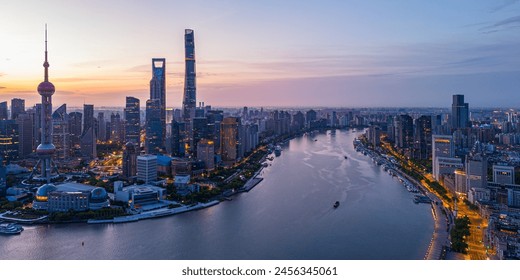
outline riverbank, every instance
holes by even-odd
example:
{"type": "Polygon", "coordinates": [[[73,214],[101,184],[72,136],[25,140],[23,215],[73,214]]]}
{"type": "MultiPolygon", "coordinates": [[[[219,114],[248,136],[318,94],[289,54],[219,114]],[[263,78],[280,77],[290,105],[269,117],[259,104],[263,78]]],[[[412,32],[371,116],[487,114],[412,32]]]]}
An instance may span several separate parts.
{"type": "Polygon", "coordinates": [[[448,212],[442,205],[442,201],[434,194],[427,189],[418,181],[401,170],[396,162],[388,162],[385,157],[375,150],[369,149],[360,141],[354,143],[360,148],[356,150],[373,158],[374,162],[379,165],[385,164],[391,171],[396,173],[401,177],[410,182],[422,193],[430,199],[431,201],[432,216],[434,220],[434,229],[430,243],[424,257],[425,260],[440,260],[445,253],[445,248],[449,246],[449,236],[450,220],[447,214],[448,212]]]}
{"type": "Polygon", "coordinates": [[[169,209],[166,208],[148,211],[143,213],[136,214],[129,216],[116,217],[112,219],[102,220],[90,219],[86,222],[89,224],[114,223],[118,223],[135,222],[140,220],[156,218],[174,215],[206,208],[219,204],[220,202],[216,200],[205,203],[198,203],[194,205],[186,206],[182,206],[177,208],[169,209]]]}

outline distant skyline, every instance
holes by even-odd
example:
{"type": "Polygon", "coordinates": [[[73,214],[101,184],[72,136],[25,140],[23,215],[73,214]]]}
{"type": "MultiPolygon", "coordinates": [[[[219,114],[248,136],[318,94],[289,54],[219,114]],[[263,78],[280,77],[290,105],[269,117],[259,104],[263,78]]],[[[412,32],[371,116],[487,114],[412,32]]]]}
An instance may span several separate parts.
{"type": "Polygon", "coordinates": [[[28,107],[40,101],[36,88],[43,79],[44,25],[48,23],[50,79],[56,87],[53,102],[56,108],[63,103],[78,107],[85,103],[97,106],[125,106],[125,96],[135,96],[144,104],[149,97],[152,57],[166,58],[166,103],[168,107],[181,108],[184,80],[184,28],[195,30],[197,69],[197,101],[216,106],[249,106],[420,107],[450,107],[452,94],[464,94],[470,107],[520,107],[520,0],[404,1],[327,1],[31,1],[2,3],[0,61],[0,101],[24,98],[28,107]]]}

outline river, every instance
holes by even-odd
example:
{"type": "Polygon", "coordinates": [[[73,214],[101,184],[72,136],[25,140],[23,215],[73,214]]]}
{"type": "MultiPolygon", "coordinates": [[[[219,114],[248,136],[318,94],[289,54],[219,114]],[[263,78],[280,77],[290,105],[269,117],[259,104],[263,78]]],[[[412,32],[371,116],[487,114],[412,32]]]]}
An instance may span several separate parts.
{"type": "Polygon", "coordinates": [[[298,137],[282,145],[282,155],[275,158],[261,174],[265,179],[252,190],[214,207],[173,216],[124,224],[74,224],[25,226],[25,231],[16,236],[0,235],[0,259],[343,259],[347,260],[354,259],[423,259],[433,233],[433,220],[429,204],[413,204],[413,194],[406,191],[402,184],[372,163],[371,159],[355,151],[352,142],[359,132],[337,130],[335,134],[331,132],[298,137]],[[335,201],[341,201],[337,209],[332,208],[335,201]]]}

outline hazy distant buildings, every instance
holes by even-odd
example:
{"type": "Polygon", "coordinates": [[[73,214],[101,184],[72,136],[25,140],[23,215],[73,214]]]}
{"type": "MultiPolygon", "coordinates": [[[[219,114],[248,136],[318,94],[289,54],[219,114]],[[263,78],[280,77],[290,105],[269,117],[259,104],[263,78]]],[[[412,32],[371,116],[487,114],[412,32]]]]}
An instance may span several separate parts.
{"type": "Polygon", "coordinates": [[[11,100],[11,119],[15,120],[18,116],[19,115],[25,113],[25,100],[23,99],[15,98],[11,100]]]}
{"type": "Polygon", "coordinates": [[[306,117],[307,127],[311,127],[311,123],[317,120],[317,115],[316,111],[312,110],[307,111],[306,113],[306,117]]]}
{"type": "Polygon", "coordinates": [[[140,145],[140,130],[141,132],[140,123],[140,103],[139,99],[132,97],[126,97],[126,105],[124,113],[125,123],[125,142],[133,142],[138,148],[140,145]]]}
{"type": "Polygon", "coordinates": [[[149,183],[157,180],[157,156],[148,154],[147,155],[137,156],[137,179],[146,183],[149,183]]]}
{"type": "MultiPolygon", "coordinates": [[[[152,58],[152,78],[150,82],[150,100],[158,100],[159,104],[153,106],[158,106],[160,111],[159,112],[159,116],[161,131],[162,132],[156,135],[156,136],[160,137],[158,146],[163,147],[165,146],[166,128],[166,71],[165,66],[166,66],[164,58],[152,58]]],[[[148,101],[147,104],[148,107],[148,101]]]]}
{"type": "Polygon", "coordinates": [[[110,140],[114,141],[115,142],[119,142],[124,140],[124,126],[119,113],[117,112],[116,114],[112,113],[110,117],[110,140]]]}
{"type": "Polygon", "coordinates": [[[97,131],[96,136],[97,134],[97,139],[101,141],[106,141],[108,140],[107,135],[107,124],[105,119],[104,112],[98,112],[97,121],[97,131]]]}

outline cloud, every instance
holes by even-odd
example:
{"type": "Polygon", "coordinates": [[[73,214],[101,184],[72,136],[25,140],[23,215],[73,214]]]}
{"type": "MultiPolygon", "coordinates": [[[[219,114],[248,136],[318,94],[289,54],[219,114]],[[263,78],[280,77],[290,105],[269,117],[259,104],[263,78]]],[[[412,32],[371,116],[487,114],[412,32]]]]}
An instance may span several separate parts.
{"type": "Polygon", "coordinates": [[[135,78],[136,77],[126,76],[119,76],[115,77],[83,77],[75,78],[77,77],[53,78],[52,81],[54,83],[62,83],[87,82],[103,82],[107,81],[126,80],[134,80],[135,78]]]}
{"type": "Polygon", "coordinates": [[[489,33],[493,33],[496,32],[513,28],[517,28],[520,27],[520,16],[513,16],[490,25],[481,28],[478,30],[485,34],[489,33]]]}
{"type": "Polygon", "coordinates": [[[519,0],[505,0],[500,4],[494,7],[489,11],[492,13],[494,13],[502,10],[512,5],[516,4],[519,0]]]}

